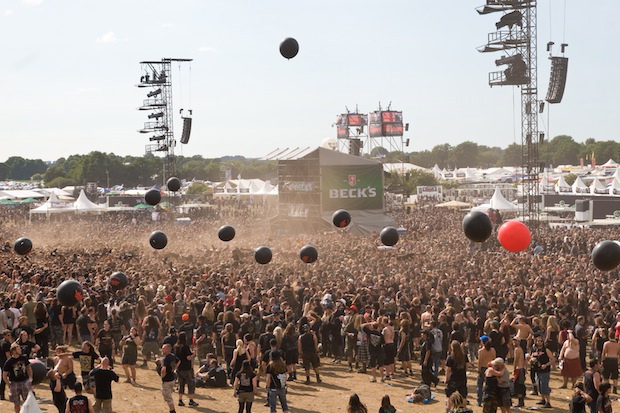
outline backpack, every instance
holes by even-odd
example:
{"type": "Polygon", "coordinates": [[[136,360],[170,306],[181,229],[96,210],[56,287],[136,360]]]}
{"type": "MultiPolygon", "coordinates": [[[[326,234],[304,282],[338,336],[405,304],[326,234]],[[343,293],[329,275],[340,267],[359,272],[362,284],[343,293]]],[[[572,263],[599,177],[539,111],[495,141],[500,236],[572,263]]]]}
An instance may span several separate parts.
{"type": "Polygon", "coordinates": [[[437,353],[442,351],[443,333],[439,328],[431,330],[431,334],[432,334],[434,339],[433,342],[432,347],[432,351],[437,353]]]}

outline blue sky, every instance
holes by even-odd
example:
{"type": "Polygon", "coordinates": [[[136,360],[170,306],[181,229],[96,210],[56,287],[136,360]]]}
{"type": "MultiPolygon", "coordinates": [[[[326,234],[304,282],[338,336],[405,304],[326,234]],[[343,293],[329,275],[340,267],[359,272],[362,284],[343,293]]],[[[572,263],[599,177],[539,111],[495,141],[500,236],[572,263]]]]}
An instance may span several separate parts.
{"type": "MultiPolygon", "coordinates": [[[[194,58],[191,69],[175,67],[175,108],[194,109],[194,122],[190,144],[177,147],[177,153],[210,157],[237,154],[260,158],[276,148],[314,146],[337,132],[331,126],[337,114],[357,106],[366,113],[392,101],[392,108],[401,110],[409,126],[410,151],[429,149],[440,143],[457,144],[465,140],[504,147],[520,137],[518,89],[487,87],[487,72],[497,70],[493,62],[500,55],[478,53],[475,48],[486,43],[487,33],[493,30],[497,15],[478,16],[474,9],[484,0],[381,0],[316,0],[312,1],[270,0],[147,0],[0,0],[0,138],[3,143],[0,162],[13,155],[51,160],[63,156],[97,150],[125,155],[142,155],[148,137],[136,133],[146,119],[145,113],[137,111],[146,91],[135,87],[140,77],[139,61],[175,57],[194,58]],[[287,62],[278,52],[279,41],[288,36],[298,39],[301,53],[287,62]]],[[[620,3],[616,0],[579,1],[539,0],[539,99],[545,98],[550,68],[544,48],[547,41],[568,42],[569,74],[563,103],[551,107],[549,125],[541,122],[539,127],[552,135],[571,134],[576,140],[620,138],[619,76],[620,56],[615,45],[620,37],[620,3]]],[[[179,136],[181,123],[177,117],[175,125],[179,136]]]]}

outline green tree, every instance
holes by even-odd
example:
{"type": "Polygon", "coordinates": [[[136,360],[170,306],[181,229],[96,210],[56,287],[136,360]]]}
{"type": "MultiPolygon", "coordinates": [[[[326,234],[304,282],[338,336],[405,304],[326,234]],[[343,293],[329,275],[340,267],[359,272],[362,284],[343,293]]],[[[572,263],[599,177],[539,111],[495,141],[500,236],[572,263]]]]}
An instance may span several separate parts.
{"type": "Polygon", "coordinates": [[[67,186],[71,186],[76,185],[76,183],[72,178],[62,177],[59,177],[55,178],[47,184],[49,187],[53,187],[62,188],[67,186]]]}
{"type": "Polygon", "coordinates": [[[571,136],[565,135],[560,135],[553,138],[553,139],[543,146],[542,150],[544,159],[556,166],[560,165],[575,164],[579,162],[579,154],[581,150],[581,145],[575,141],[571,136]]]}
{"type": "Polygon", "coordinates": [[[514,143],[506,148],[503,152],[501,162],[501,166],[510,166],[514,167],[522,165],[522,150],[521,145],[514,143]]]}
{"type": "Polygon", "coordinates": [[[572,186],[575,181],[576,181],[578,175],[571,173],[564,176],[564,179],[567,184],[572,186]]]}
{"type": "Polygon", "coordinates": [[[433,165],[438,164],[442,168],[447,168],[450,163],[454,167],[453,158],[453,149],[451,145],[447,144],[443,144],[437,145],[431,150],[432,161],[433,165]]]}
{"type": "Polygon", "coordinates": [[[388,154],[388,150],[383,147],[379,146],[377,146],[371,150],[370,155],[373,158],[385,158],[388,154]]]}
{"type": "Polygon", "coordinates": [[[0,163],[0,180],[6,180],[9,178],[10,170],[9,166],[4,163],[0,163]]]}
{"type": "Polygon", "coordinates": [[[15,156],[7,159],[5,163],[8,167],[10,171],[8,177],[15,180],[30,180],[33,175],[39,173],[45,173],[47,166],[41,159],[25,159],[21,157],[15,156]]]}
{"type": "Polygon", "coordinates": [[[187,193],[189,195],[201,195],[212,194],[212,188],[202,183],[197,182],[195,183],[194,183],[188,188],[187,193]]]}
{"type": "Polygon", "coordinates": [[[479,147],[476,143],[469,141],[465,141],[456,146],[453,151],[453,156],[456,167],[479,167],[479,147]]]}

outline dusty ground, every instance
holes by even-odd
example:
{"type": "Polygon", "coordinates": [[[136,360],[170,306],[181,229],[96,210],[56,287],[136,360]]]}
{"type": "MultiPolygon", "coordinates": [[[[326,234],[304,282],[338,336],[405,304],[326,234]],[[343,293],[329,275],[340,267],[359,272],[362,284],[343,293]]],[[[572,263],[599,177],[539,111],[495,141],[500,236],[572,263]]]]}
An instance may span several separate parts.
{"type": "MultiPolygon", "coordinates": [[[[345,412],[349,396],[356,391],[371,412],[377,412],[383,395],[388,394],[399,412],[439,413],[445,411],[445,402],[444,385],[440,384],[435,392],[436,402],[426,405],[414,405],[406,401],[405,393],[421,382],[417,368],[415,378],[405,378],[399,373],[391,385],[369,382],[370,376],[354,373],[348,373],[346,365],[331,365],[327,359],[323,359],[323,383],[319,385],[314,382],[309,386],[298,382],[289,382],[288,401],[291,412],[306,413],[345,412]]],[[[113,408],[116,413],[168,412],[160,392],[160,378],[153,369],[153,363],[149,363],[149,369],[138,368],[137,378],[138,386],[122,383],[125,377],[119,364],[115,369],[121,378],[120,383],[113,383],[113,408]]],[[[177,407],[177,413],[194,411],[202,413],[237,413],[237,402],[230,389],[197,389],[195,400],[201,405],[197,408],[177,407]]],[[[561,384],[557,371],[552,373],[552,409],[540,409],[549,412],[568,412],[569,391],[558,389],[561,384]]],[[[36,386],[37,396],[41,399],[40,406],[44,412],[57,412],[50,402],[51,393],[47,383],[36,386]]],[[[475,405],[475,373],[472,369],[469,376],[469,399],[475,412],[479,413],[483,410],[475,405]]],[[[269,412],[268,408],[263,406],[265,399],[265,391],[262,387],[253,406],[253,412],[269,412]]],[[[12,412],[12,405],[7,401],[0,401],[0,413],[12,412]]],[[[531,396],[526,400],[526,408],[533,407],[538,399],[531,396]]],[[[619,410],[618,401],[614,401],[614,407],[619,410]]],[[[76,362],[76,371],[80,370],[76,362]]],[[[72,390],[67,393],[73,395],[72,390]]],[[[90,395],[91,401],[95,399],[90,395]]]]}

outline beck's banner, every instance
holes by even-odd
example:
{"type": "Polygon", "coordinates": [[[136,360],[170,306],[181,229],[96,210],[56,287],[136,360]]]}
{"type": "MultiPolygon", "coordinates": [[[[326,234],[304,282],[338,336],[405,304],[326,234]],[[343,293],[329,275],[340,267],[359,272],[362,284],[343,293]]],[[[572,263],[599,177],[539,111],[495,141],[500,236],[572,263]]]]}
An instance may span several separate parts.
{"type": "Polygon", "coordinates": [[[376,165],[338,166],[323,166],[321,180],[322,206],[322,211],[332,211],[340,209],[353,210],[383,210],[383,170],[381,164],[376,165]]]}

